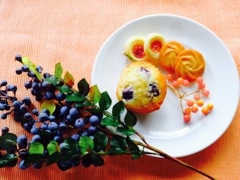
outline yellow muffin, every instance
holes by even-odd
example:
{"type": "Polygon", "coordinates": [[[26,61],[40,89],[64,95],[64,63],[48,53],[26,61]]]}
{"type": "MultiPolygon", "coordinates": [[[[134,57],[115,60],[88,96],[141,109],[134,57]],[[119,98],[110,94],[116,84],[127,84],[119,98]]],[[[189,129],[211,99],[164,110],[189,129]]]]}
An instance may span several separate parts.
{"type": "Polygon", "coordinates": [[[166,70],[171,73],[173,73],[175,70],[175,62],[177,57],[179,53],[185,49],[183,45],[178,42],[174,41],[171,41],[163,45],[160,52],[160,60],[159,58],[160,67],[166,70]]]}
{"type": "Polygon", "coordinates": [[[167,90],[166,80],[165,76],[161,74],[161,73],[154,65],[149,62],[143,61],[138,62],[134,62],[127,66],[124,70],[119,81],[116,94],[118,99],[124,102],[126,108],[134,112],[142,114],[152,112],[159,109],[165,98],[167,90]]]}
{"type": "Polygon", "coordinates": [[[179,53],[175,62],[175,72],[178,77],[181,77],[190,81],[191,82],[192,82],[202,75],[205,69],[205,61],[202,55],[202,54],[195,50],[189,49],[187,50],[185,50],[179,53]]]}

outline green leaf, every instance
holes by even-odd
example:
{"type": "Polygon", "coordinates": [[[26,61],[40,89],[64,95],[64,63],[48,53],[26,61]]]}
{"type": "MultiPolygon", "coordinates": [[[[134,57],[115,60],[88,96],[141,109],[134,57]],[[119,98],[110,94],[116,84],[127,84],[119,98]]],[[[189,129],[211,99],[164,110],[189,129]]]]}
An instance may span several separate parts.
{"type": "Polygon", "coordinates": [[[60,86],[56,87],[60,90],[61,93],[68,93],[66,94],[71,93],[74,91],[71,89],[72,88],[67,85],[62,85],[64,86],[60,86]]]}
{"type": "Polygon", "coordinates": [[[94,143],[92,139],[90,137],[86,136],[82,136],[79,141],[80,151],[82,154],[86,154],[90,152],[92,152],[92,151],[94,147],[94,143]]]}
{"type": "Polygon", "coordinates": [[[102,157],[98,155],[93,155],[92,160],[93,162],[91,163],[95,166],[100,166],[104,165],[104,161],[102,157]]]}
{"type": "Polygon", "coordinates": [[[111,147],[118,148],[120,148],[122,150],[126,150],[127,145],[126,142],[125,138],[124,137],[115,135],[116,136],[113,136],[110,142],[111,147]]]}
{"type": "Polygon", "coordinates": [[[133,154],[132,157],[133,159],[139,157],[141,154],[141,152],[138,146],[128,137],[127,139],[126,137],[126,141],[129,148],[133,154]]]}
{"type": "Polygon", "coordinates": [[[18,157],[14,154],[6,154],[0,157],[0,168],[5,167],[13,167],[17,164],[18,160],[18,157]]]}
{"type": "Polygon", "coordinates": [[[106,116],[108,117],[104,117],[101,121],[101,124],[107,126],[111,126],[116,127],[120,125],[119,121],[117,120],[118,119],[112,116],[106,116]]]}
{"type": "Polygon", "coordinates": [[[101,92],[99,90],[97,85],[95,85],[91,87],[90,90],[90,101],[94,103],[95,104],[97,104],[100,100],[101,96],[101,92]]]}
{"type": "Polygon", "coordinates": [[[71,88],[74,84],[74,80],[73,75],[69,72],[67,71],[64,76],[64,82],[70,86],[71,88]]]}
{"type": "Polygon", "coordinates": [[[123,101],[120,101],[116,103],[113,107],[112,112],[113,116],[119,118],[120,116],[123,112],[125,108],[124,109],[124,105],[123,101]]]}
{"type": "Polygon", "coordinates": [[[61,79],[62,73],[63,73],[63,69],[61,63],[60,62],[56,64],[55,67],[54,75],[56,78],[61,79]]]}
{"type": "Polygon", "coordinates": [[[47,148],[49,155],[51,155],[58,151],[60,151],[58,143],[56,141],[52,141],[52,139],[49,144],[48,143],[47,148]]]}
{"type": "Polygon", "coordinates": [[[60,81],[57,77],[53,76],[51,76],[43,80],[49,83],[50,84],[57,85],[61,82],[60,81]]]}
{"type": "Polygon", "coordinates": [[[89,92],[90,88],[88,83],[84,77],[83,79],[79,81],[77,85],[78,87],[79,92],[82,96],[86,96],[89,92]]]}
{"type": "Polygon", "coordinates": [[[129,110],[127,110],[127,112],[125,116],[124,121],[127,126],[133,127],[137,122],[137,118],[134,113],[129,110]]]}
{"type": "Polygon", "coordinates": [[[44,151],[44,147],[41,143],[37,142],[32,142],[30,145],[29,152],[30,156],[32,154],[41,154],[42,155],[44,151]]]}
{"type": "Polygon", "coordinates": [[[57,151],[55,152],[50,155],[49,156],[48,160],[46,164],[46,166],[48,166],[54,163],[59,161],[61,158],[61,153],[57,151]]]}
{"type": "Polygon", "coordinates": [[[42,154],[29,154],[29,156],[25,159],[24,160],[24,164],[23,162],[24,166],[29,165],[32,163],[39,162],[42,160],[43,156],[42,154]]]}
{"type": "Polygon", "coordinates": [[[66,138],[62,144],[61,142],[61,153],[65,155],[66,158],[70,158],[76,154],[77,153],[78,145],[76,141],[69,137],[70,138],[66,138]]]}
{"type": "Polygon", "coordinates": [[[49,110],[51,116],[53,114],[56,108],[56,104],[51,100],[45,100],[41,105],[41,111],[43,111],[45,109],[49,110]]]}
{"type": "Polygon", "coordinates": [[[103,110],[107,110],[111,105],[112,101],[108,93],[106,91],[102,93],[101,96],[99,103],[100,108],[103,110]]]}
{"type": "Polygon", "coordinates": [[[79,94],[80,93],[74,92],[73,94],[69,95],[67,95],[66,100],[69,101],[80,102],[84,100],[84,97],[79,94]]]}
{"type": "Polygon", "coordinates": [[[98,132],[96,133],[95,133],[93,141],[94,141],[94,150],[97,152],[105,151],[107,146],[108,141],[108,137],[102,132],[98,132]]]}
{"type": "Polygon", "coordinates": [[[116,131],[128,136],[130,136],[134,134],[135,134],[135,130],[131,128],[119,127],[117,127],[116,131]]]}
{"type": "Polygon", "coordinates": [[[6,150],[7,152],[11,152],[15,150],[16,148],[16,142],[17,136],[15,134],[9,133],[5,133],[7,134],[3,134],[0,138],[0,149],[6,150]]]}
{"type": "Polygon", "coordinates": [[[29,70],[30,70],[35,73],[36,77],[41,81],[42,80],[42,76],[41,75],[36,69],[36,65],[32,63],[30,59],[27,57],[22,57],[22,62],[23,64],[28,66],[29,70]]]}
{"type": "Polygon", "coordinates": [[[120,148],[112,147],[114,148],[110,148],[108,152],[106,153],[111,156],[112,155],[118,155],[125,154],[127,151],[120,148]]]}

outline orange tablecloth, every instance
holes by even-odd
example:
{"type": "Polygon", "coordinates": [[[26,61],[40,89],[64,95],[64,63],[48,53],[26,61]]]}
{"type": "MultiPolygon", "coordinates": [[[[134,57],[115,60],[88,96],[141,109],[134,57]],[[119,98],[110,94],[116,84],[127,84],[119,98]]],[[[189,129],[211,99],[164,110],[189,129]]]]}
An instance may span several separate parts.
{"type": "MultiPolygon", "coordinates": [[[[16,76],[14,72],[19,65],[13,61],[15,54],[27,55],[37,64],[42,65],[45,70],[53,72],[54,64],[61,61],[64,68],[72,73],[76,80],[80,80],[83,77],[90,81],[92,67],[96,54],[108,36],[125,23],[141,16],[152,14],[160,14],[164,13],[180,15],[197,21],[206,26],[219,36],[229,49],[237,65],[238,71],[240,70],[240,35],[239,31],[240,27],[240,0],[234,0],[228,1],[194,0],[178,1],[170,0],[166,1],[162,0],[154,0],[150,1],[138,0],[139,1],[130,0],[126,1],[122,0],[101,0],[97,1],[91,0],[70,0],[66,1],[62,0],[23,0],[19,1],[15,0],[0,0],[0,79],[8,79],[11,83],[19,85],[23,84],[27,78],[16,76]]],[[[80,166],[62,173],[55,165],[37,170],[30,168],[23,171],[16,168],[7,168],[0,169],[0,179],[103,179],[126,179],[130,180],[145,179],[206,179],[201,176],[183,167],[164,159],[160,159],[146,156],[138,160],[133,160],[128,156],[118,156],[114,157],[106,157],[104,166],[95,168],[91,167],[86,169],[80,166]]],[[[196,154],[180,159],[220,179],[240,179],[239,169],[240,161],[240,110],[239,106],[237,112],[230,126],[223,136],[212,145],[206,149],[196,154]]],[[[9,119],[5,121],[0,121],[0,127],[9,126],[11,131],[19,134],[26,133],[19,125],[9,119]]],[[[30,94],[21,87],[18,94],[30,94]]]]}

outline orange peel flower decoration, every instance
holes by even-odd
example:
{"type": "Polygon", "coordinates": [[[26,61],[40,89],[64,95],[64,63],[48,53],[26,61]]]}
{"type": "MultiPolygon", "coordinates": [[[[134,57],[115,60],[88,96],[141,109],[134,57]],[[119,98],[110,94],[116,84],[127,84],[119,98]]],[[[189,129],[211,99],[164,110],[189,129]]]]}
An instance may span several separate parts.
{"type": "Polygon", "coordinates": [[[159,58],[160,67],[166,70],[171,73],[173,73],[175,70],[175,61],[178,55],[181,51],[185,50],[184,46],[179,43],[175,41],[171,41],[169,42],[164,44],[161,49],[160,54],[160,60],[159,58]]]}
{"type": "Polygon", "coordinates": [[[175,62],[175,72],[177,76],[181,77],[190,81],[191,82],[195,81],[198,77],[202,76],[203,73],[205,69],[205,61],[202,55],[202,54],[195,50],[189,49],[187,50],[185,50],[179,53],[175,62]]]}

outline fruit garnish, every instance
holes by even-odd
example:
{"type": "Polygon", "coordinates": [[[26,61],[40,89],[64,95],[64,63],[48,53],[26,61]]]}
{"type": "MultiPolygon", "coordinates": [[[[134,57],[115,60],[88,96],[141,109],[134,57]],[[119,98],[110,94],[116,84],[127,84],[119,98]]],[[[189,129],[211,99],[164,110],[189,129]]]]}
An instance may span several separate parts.
{"type": "Polygon", "coordinates": [[[128,39],[128,40],[125,47],[125,51],[124,53],[130,60],[137,61],[141,61],[146,60],[147,57],[146,56],[144,49],[144,37],[140,36],[135,36],[128,39]]]}
{"type": "Polygon", "coordinates": [[[181,77],[176,77],[171,74],[167,74],[166,76],[168,81],[168,86],[172,91],[179,99],[180,101],[180,106],[182,110],[183,115],[183,119],[185,123],[190,123],[191,121],[191,114],[193,113],[197,113],[200,107],[203,115],[207,115],[212,111],[214,107],[212,103],[208,103],[206,107],[204,105],[205,103],[204,98],[206,98],[209,96],[210,92],[209,90],[205,89],[206,86],[203,78],[201,77],[196,78],[195,84],[191,83],[191,87],[195,85],[195,91],[194,88],[190,88],[189,90],[188,86],[190,85],[189,81],[181,77]],[[204,88],[203,89],[202,84],[204,84],[204,88]],[[182,102],[185,101],[185,103],[182,102]]]}
{"type": "Polygon", "coordinates": [[[149,60],[152,62],[156,65],[158,65],[159,58],[160,54],[160,51],[162,47],[165,43],[165,40],[162,35],[161,35],[157,33],[150,33],[152,34],[148,34],[145,40],[144,47],[145,52],[149,60]]]}

